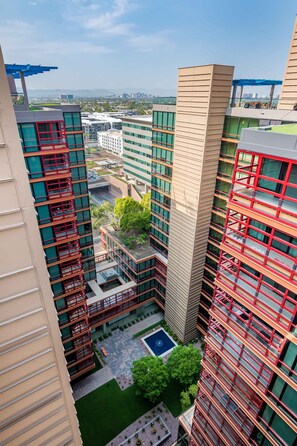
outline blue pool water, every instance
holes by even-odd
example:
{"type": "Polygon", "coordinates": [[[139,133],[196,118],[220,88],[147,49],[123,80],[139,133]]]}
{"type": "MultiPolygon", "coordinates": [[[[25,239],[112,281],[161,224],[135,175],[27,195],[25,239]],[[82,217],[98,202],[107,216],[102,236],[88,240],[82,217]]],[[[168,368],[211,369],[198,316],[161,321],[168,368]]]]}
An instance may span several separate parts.
{"type": "Polygon", "coordinates": [[[176,346],[176,343],[171,340],[170,338],[163,329],[161,329],[156,332],[142,339],[145,344],[151,349],[156,356],[162,356],[162,355],[176,346]]]}

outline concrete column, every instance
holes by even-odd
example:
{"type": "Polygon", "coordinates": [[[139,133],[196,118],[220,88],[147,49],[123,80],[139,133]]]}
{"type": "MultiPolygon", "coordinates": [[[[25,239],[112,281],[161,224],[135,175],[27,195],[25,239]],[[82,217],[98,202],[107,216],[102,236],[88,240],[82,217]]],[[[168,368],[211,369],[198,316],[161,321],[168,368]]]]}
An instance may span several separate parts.
{"type": "Polygon", "coordinates": [[[29,102],[27,93],[26,84],[24,76],[22,72],[20,72],[20,77],[23,91],[24,97],[24,105],[26,110],[29,110],[29,102]]]}

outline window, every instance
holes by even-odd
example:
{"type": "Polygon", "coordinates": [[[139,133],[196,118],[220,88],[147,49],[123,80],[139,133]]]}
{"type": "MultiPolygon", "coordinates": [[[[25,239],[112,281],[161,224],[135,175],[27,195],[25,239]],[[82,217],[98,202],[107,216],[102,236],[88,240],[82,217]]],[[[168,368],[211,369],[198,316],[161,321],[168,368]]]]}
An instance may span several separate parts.
{"type": "Polygon", "coordinates": [[[73,134],[71,135],[66,135],[67,140],[67,144],[69,149],[80,148],[84,147],[83,138],[82,134],[73,134]]]}
{"type": "Polygon", "coordinates": [[[34,152],[39,150],[38,145],[37,136],[35,126],[35,124],[31,123],[33,124],[18,124],[19,134],[24,152],[34,152]]]}
{"type": "Polygon", "coordinates": [[[70,163],[71,167],[72,165],[81,164],[85,164],[85,160],[84,151],[82,150],[80,151],[70,151],[69,154],[70,163]]]}
{"type": "MultiPolygon", "coordinates": [[[[284,163],[280,161],[268,158],[264,158],[262,164],[261,175],[268,177],[275,180],[283,180],[286,171],[289,163],[284,163]]],[[[260,187],[277,193],[281,192],[282,185],[276,181],[270,181],[269,179],[259,178],[258,185],[260,187]]]]}
{"type": "Polygon", "coordinates": [[[65,112],[64,114],[64,118],[66,129],[66,131],[78,131],[82,129],[81,124],[81,117],[79,112],[65,112]]]}
{"type": "Polygon", "coordinates": [[[40,202],[45,200],[47,197],[47,193],[46,189],[45,184],[44,182],[37,182],[39,183],[34,183],[30,184],[31,189],[33,197],[35,198],[36,202],[40,202]]]}

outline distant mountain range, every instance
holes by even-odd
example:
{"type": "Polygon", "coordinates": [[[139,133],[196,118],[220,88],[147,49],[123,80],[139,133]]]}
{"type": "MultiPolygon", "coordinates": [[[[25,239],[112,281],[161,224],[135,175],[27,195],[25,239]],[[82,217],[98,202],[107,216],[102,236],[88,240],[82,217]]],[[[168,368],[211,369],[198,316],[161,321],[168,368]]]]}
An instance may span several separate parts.
{"type": "Polygon", "coordinates": [[[79,90],[71,89],[28,89],[28,94],[30,99],[37,98],[53,98],[60,97],[61,94],[72,94],[76,97],[87,97],[91,98],[98,97],[104,97],[114,95],[119,95],[124,93],[128,93],[128,94],[140,92],[157,96],[176,96],[176,91],[172,89],[139,89],[127,88],[125,89],[116,89],[112,90],[102,89],[77,89],[79,90]]]}

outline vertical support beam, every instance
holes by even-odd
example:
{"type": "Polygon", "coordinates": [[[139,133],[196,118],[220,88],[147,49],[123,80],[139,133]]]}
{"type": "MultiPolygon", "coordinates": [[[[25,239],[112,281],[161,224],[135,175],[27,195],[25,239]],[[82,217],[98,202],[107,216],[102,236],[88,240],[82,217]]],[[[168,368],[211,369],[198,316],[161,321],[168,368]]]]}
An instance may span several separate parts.
{"type": "Polygon", "coordinates": [[[270,90],[269,99],[269,108],[271,108],[272,104],[273,98],[275,87],[275,85],[272,85],[270,90]]]}
{"type": "Polygon", "coordinates": [[[240,87],[240,91],[239,104],[239,108],[241,105],[242,98],[243,92],[243,85],[241,85],[240,87]]]}
{"type": "Polygon", "coordinates": [[[237,88],[237,84],[234,84],[232,90],[231,104],[230,105],[231,107],[235,107],[236,98],[237,88]]]}
{"type": "Polygon", "coordinates": [[[29,110],[29,103],[27,91],[25,79],[24,75],[21,71],[20,73],[20,77],[23,91],[24,97],[24,105],[26,110],[29,110]]]}
{"type": "Polygon", "coordinates": [[[170,212],[170,229],[166,295],[165,312],[165,319],[174,331],[183,342],[187,342],[195,337],[197,333],[196,324],[205,260],[216,178],[218,161],[226,109],[229,101],[234,67],[218,65],[184,68],[179,70],[174,153],[174,165],[172,181],[172,198],[170,212]]]}

